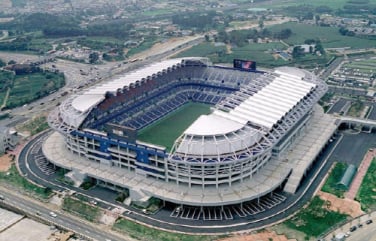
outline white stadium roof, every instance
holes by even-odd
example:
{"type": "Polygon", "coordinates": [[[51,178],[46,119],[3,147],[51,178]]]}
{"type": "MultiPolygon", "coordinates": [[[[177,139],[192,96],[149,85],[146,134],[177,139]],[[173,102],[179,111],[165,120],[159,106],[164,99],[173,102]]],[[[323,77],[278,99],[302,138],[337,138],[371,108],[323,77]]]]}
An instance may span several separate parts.
{"type": "Polygon", "coordinates": [[[220,110],[215,110],[214,114],[233,121],[238,122],[244,125],[248,122],[265,127],[270,129],[299,102],[314,88],[316,87],[316,84],[303,80],[302,77],[292,75],[284,71],[295,70],[292,68],[284,68],[281,70],[275,70],[276,75],[271,83],[267,85],[262,89],[228,112],[224,112],[220,110]]]}
{"type": "Polygon", "coordinates": [[[204,136],[213,135],[221,135],[236,131],[242,128],[244,126],[241,124],[222,117],[221,116],[211,115],[202,115],[183,133],[190,135],[200,135],[204,136]]]}

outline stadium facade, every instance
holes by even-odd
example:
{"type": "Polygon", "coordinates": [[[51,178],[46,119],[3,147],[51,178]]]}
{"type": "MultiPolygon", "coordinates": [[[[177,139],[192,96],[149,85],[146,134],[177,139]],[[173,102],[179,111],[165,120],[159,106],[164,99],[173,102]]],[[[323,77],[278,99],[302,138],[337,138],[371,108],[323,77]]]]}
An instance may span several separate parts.
{"type": "Polygon", "coordinates": [[[58,166],[72,170],[76,177],[93,177],[100,183],[113,187],[128,188],[130,192],[130,198],[136,201],[141,201],[153,196],[174,204],[193,207],[221,207],[249,202],[269,194],[284,186],[292,173],[293,167],[284,161],[286,151],[309,126],[315,111],[314,106],[327,90],[326,84],[310,72],[292,67],[282,67],[269,71],[247,71],[240,69],[212,65],[206,58],[186,58],[165,60],[128,73],[114,80],[96,85],[77,95],[72,95],[50,114],[48,120],[49,124],[56,132],[47,139],[43,146],[43,152],[50,161],[58,166]],[[154,123],[189,102],[207,103],[212,105],[211,114],[199,116],[176,140],[171,150],[161,146],[137,140],[137,131],[154,123]]]}

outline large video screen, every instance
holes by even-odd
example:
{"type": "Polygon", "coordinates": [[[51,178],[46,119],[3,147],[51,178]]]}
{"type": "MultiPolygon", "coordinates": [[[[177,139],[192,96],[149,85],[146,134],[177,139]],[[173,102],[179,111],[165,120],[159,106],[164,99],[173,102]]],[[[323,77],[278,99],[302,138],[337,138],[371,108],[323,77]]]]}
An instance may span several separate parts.
{"type": "Polygon", "coordinates": [[[245,60],[238,59],[234,59],[233,62],[234,69],[235,68],[246,70],[255,71],[256,69],[256,63],[255,61],[245,60]]]}
{"type": "Polygon", "coordinates": [[[126,126],[123,126],[111,123],[107,123],[106,125],[105,123],[105,129],[108,134],[109,137],[115,138],[129,142],[135,143],[137,138],[137,130],[134,129],[126,126]]]}

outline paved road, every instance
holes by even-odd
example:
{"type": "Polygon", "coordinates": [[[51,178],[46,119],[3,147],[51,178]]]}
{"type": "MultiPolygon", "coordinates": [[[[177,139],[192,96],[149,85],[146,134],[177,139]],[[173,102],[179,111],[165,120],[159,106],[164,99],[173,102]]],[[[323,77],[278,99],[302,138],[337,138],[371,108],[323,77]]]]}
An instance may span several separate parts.
{"type": "MultiPolygon", "coordinates": [[[[70,216],[66,215],[61,215],[59,214],[57,218],[52,219],[49,216],[49,220],[55,220],[57,224],[67,228],[75,232],[86,236],[91,238],[95,240],[104,240],[108,239],[113,240],[130,240],[125,237],[121,238],[116,236],[108,232],[99,229],[92,225],[93,224],[82,223],[82,221],[77,218],[73,219],[70,216]],[[65,221],[68,219],[72,219],[68,222],[65,221]]],[[[37,171],[39,175],[43,175],[41,171],[36,165],[31,165],[32,168],[28,169],[28,163],[24,162],[19,162],[19,167],[22,173],[28,178],[32,180],[36,183],[43,186],[51,188],[55,190],[68,190],[67,186],[63,184],[57,182],[53,183],[40,178],[36,175],[35,175],[34,171],[37,171]]],[[[19,159],[24,159],[27,155],[31,155],[30,151],[32,147],[36,145],[48,133],[46,133],[41,135],[27,144],[24,149],[20,154],[19,159]]],[[[107,205],[103,202],[98,204],[104,209],[113,208],[113,205],[107,205]]],[[[45,207],[39,211],[42,213],[48,214],[50,210],[45,207]]],[[[32,208],[34,204],[32,204],[25,199],[24,203],[28,203],[32,208]]],[[[84,192],[82,189],[76,189],[78,191],[84,192]]],[[[47,215],[42,214],[42,218],[47,215]]],[[[69,189],[74,189],[72,187],[69,189]]],[[[30,209],[33,210],[33,208],[30,209]]]]}
{"type": "Polygon", "coordinates": [[[107,241],[108,239],[113,240],[127,240],[126,238],[122,238],[114,235],[97,227],[93,224],[87,223],[72,216],[61,212],[56,210],[51,209],[46,206],[34,201],[32,201],[24,197],[19,195],[15,195],[2,189],[0,192],[5,198],[3,202],[9,205],[19,208],[32,215],[36,215],[38,212],[40,218],[45,220],[58,226],[63,227],[76,233],[80,234],[89,240],[107,241]],[[50,211],[56,212],[57,216],[55,218],[49,215],[50,211]]]}
{"type": "Polygon", "coordinates": [[[345,99],[341,98],[337,101],[337,102],[332,105],[334,106],[330,106],[332,107],[326,112],[330,114],[337,113],[339,114],[346,104],[346,103],[350,101],[350,100],[345,99]]]}
{"type": "Polygon", "coordinates": [[[337,228],[332,232],[328,233],[325,238],[325,240],[329,240],[334,236],[340,233],[346,233],[349,235],[346,239],[346,241],[375,241],[376,239],[376,212],[372,212],[374,213],[364,215],[360,217],[350,221],[341,226],[337,228]],[[351,232],[349,231],[351,226],[357,226],[358,228],[355,231],[351,232]],[[368,220],[372,220],[374,221],[370,224],[366,224],[367,219],[368,220]],[[362,227],[359,228],[358,225],[362,223],[362,227]]]}
{"type": "MultiPolygon", "coordinates": [[[[321,166],[322,160],[326,159],[330,153],[332,147],[335,145],[336,141],[329,144],[329,148],[325,149],[320,157],[320,160],[313,165],[312,170],[303,182],[302,186],[295,195],[290,195],[286,194],[288,198],[285,202],[275,208],[256,215],[245,218],[236,218],[232,220],[214,221],[208,222],[192,220],[174,219],[170,217],[171,210],[163,209],[155,215],[147,216],[140,213],[136,210],[130,209],[133,213],[129,214],[124,213],[123,215],[133,219],[147,224],[166,229],[192,233],[223,233],[242,230],[256,229],[273,224],[275,222],[285,218],[301,208],[312,196],[316,188],[327,172],[331,165],[332,161],[327,162],[324,166],[321,166]],[[320,169],[320,171],[314,179],[315,172],[320,169]]],[[[46,186],[56,189],[63,189],[68,188],[58,183],[52,178],[48,178],[36,170],[35,164],[33,164],[33,158],[28,158],[29,153],[28,149],[40,141],[38,137],[29,143],[22,151],[19,158],[19,165],[22,172],[27,174],[27,178],[46,186]]],[[[113,200],[108,200],[103,204],[104,208],[108,205],[119,206],[113,200]]],[[[68,187],[81,193],[91,195],[91,193],[79,189],[68,187]]],[[[103,192],[98,197],[98,199],[105,198],[106,194],[103,192]]]]}

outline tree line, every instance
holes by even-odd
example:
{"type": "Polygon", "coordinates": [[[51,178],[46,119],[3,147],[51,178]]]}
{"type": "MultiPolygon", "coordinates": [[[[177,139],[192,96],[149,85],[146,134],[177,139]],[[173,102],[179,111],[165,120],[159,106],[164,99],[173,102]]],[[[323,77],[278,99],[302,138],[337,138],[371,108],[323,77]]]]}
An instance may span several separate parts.
{"type": "Polygon", "coordinates": [[[248,44],[249,41],[258,42],[256,41],[260,38],[264,39],[265,38],[281,39],[281,40],[289,38],[292,34],[293,32],[288,28],[275,32],[269,31],[271,30],[264,28],[266,29],[258,30],[254,29],[248,30],[236,30],[229,32],[227,32],[223,30],[218,32],[218,33],[215,38],[216,43],[217,42],[221,42],[234,44],[239,47],[242,47],[248,44]]]}
{"type": "Polygon", "coordinates": [[[24,31],[25,32],[42,31],[45,36],[50,37],[58,37],[89,36],[110,36],[120,38],[126,38],[129,34],[129,30],[133,29],[133,25],[128,23],[124,20],[120,21],[111,21],[100,23],[90,25],[86,27],[81,27],[80,24],[81,18],[77,16],[54,15],[46,13],[33,13],[33,14],[22,16],[10,22],[0,24],[0,29],[7,29],[16,32],[24,31]]]}

